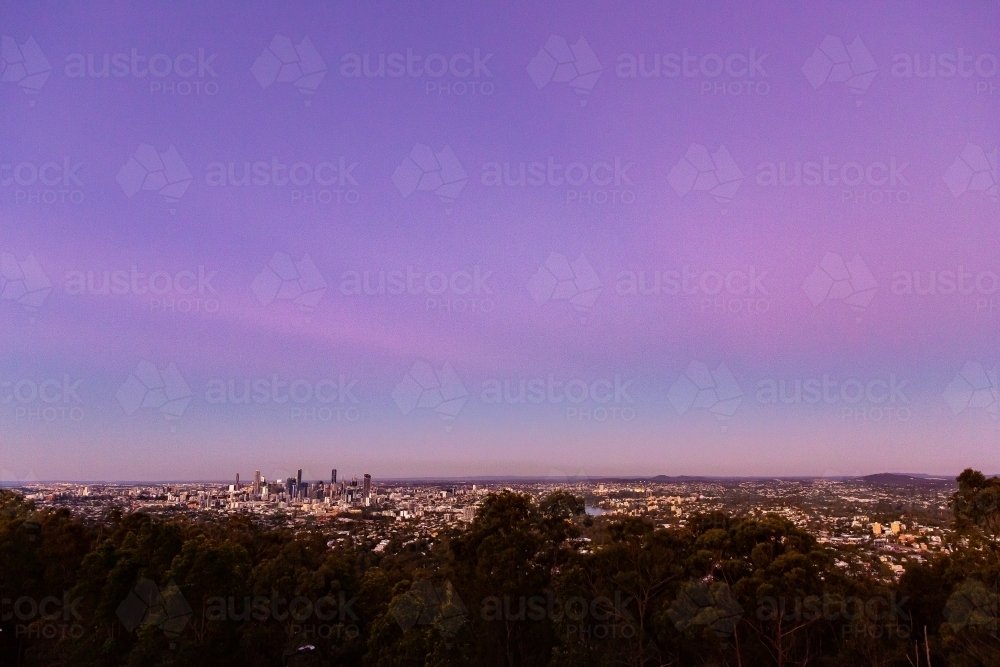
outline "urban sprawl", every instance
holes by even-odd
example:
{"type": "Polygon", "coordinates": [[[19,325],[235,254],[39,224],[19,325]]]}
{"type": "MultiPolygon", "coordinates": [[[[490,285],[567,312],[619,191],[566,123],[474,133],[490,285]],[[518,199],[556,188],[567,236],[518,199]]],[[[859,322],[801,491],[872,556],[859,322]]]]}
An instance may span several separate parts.
{"type": "Polygon", "coordinates": [[[19,486],[21,493],[41,507],[64,507],[83,520],[101,520],[111,509],[126,513],[140,512],[166,517],[184,514],[205,519],[238,512],[270,526],[326,532],[330,548],[348,543],[382,553],[394,540],[401,546],[420,542],[429,545],[443,532],[465,526],[475,518],[477,507],[488,494],[511,490],[540,499],[560,488],[584,499],[586,510],[583,535],[575,538],[575,548],[583,553],[598,548],[596,523],[615,517],[636,515],[663,527],[684,527],[691,517],[716,512],[757,517],[776,513],[813,534],[819,542],[837,551],[836,565],[848,572],[865,572],[889,579],[901,576],[906,560],[922,562],[936,552],[961,547],[961,541],[951,533],[949,498],[956,488],[952,479],[888,474],[854,478],[736,479],[654,477],[649,479],[418,481],[383,480],[376,485],[370,474],[339,480],[333,469],[328,480],[304,480],[300,469],[295,477],[269,481],[258,472],[246,483],[237,474],[233,483],[173,483],[151,484],[93,483],[36,483],[19,486]]]}

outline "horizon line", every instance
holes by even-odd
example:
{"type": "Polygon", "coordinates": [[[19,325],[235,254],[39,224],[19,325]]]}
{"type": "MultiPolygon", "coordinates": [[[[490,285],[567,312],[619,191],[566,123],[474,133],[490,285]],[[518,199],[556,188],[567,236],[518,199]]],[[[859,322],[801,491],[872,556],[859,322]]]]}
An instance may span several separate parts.
{"type": "MultiPolygon", "coordinates": [[[[555,479],[549,476],[511,475],[439,476],[373,478],[373,481],[399,483],[412,482],[424,484],[438,482],[446,483],[509,482],[598,482],[607,481],[630,482],[671,480],[686,481],[691,480],[724,481],[741,480],[750,481],[773,480],[791,481],[798,480],[853,480],[882,475],[932,480],[936,479],[954,481],[959,474],[943,474],[883,471],[875,473],[852,475],[710,475],[689,474],[669,475],[660,473],[655,475],[602,475],[568,476],[555,479]]],[[[85,480],[54,479],[14,482],[0,482],[0,488],[20,488],[42,484],[199,484],[231,484],[235,481],[231,479],[219,479],[85,480]]],[[[242,487],[253,485],[252,477],[240,482],[242,487]]],[[[315,478],[307,480],[311,483],[328,480],[315,478]]],[[[986,474],[988,478],[998,474],[986,474]]]]}

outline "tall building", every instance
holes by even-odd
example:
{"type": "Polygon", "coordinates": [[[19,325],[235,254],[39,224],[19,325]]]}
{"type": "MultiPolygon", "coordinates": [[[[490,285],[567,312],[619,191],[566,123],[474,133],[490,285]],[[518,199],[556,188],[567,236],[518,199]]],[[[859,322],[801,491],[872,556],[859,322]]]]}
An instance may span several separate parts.
{"type": "Polygon", "coordinates": [[[259,470],[256,470],[254,475],[253,492],[254,496],[259,496],[261,492],[261,475],[259,470]]]}
{"type": "Polygon", "coordinates": [[[296,481],[297,485],[301,486],[302,482],[302,469],[298,469],[296,481]]]}
{"type": "Polygon", "coordinates": [[[294,497],[294,488],[296,485],[295,478],[289,477],[286,480],[286,492],[289,498],[294,497]]]}
{"type": "Polygon", "coordinates": [[[235,490],[239,491],[240,485],[240,477],[238,472],[236,473],[235,486],[235,490]]]}
{"type": "Polygon", "coordinates": [[[332,485],[336,485],[337,481],[337,469],[332,469],[331,476],[331,483],[332,485]]]}
{"type": "Polygon", "coordinates": [[[369,498],[371,493],[371,479],[372,479],[370,474],[364,474],[363,483],[363,498],[369,498]]]}

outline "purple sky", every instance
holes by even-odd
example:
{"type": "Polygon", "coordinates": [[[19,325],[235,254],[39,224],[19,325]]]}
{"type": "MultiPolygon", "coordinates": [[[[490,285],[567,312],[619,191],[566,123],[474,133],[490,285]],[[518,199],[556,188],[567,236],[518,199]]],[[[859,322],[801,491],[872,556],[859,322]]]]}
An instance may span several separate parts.
{"type": "Polygon", "coordinates": [[[371,472],[375,477],[604,474],[843,475],[891,470],[953,474],[967,466],[998,470],[1000,286],[997,105],[1000,100],[998,10],[985,3],[818,3],[764,10],[737,3],[507,3],[428,9],[425,3],[211,3],[163,4],[159,12],[114,2],[96,9],[41,2],[4,6],[0,124],[0,273],[0,483],[36,479],[216,479],[260,469],[269,478],[302,467],[307,477],[371,472]]]}

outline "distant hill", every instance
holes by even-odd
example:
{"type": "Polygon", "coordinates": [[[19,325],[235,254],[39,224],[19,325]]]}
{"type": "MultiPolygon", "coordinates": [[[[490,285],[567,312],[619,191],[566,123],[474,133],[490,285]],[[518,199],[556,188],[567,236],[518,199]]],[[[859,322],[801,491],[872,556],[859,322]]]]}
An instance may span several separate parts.
{"type": "Polygon", "coordinates": [[[942,476],[934,476],[922,474],[896,473],[879,473],[855,478],[867,483],[885,485],[900,485],[954,483],[954,478],[942,476]]]}

